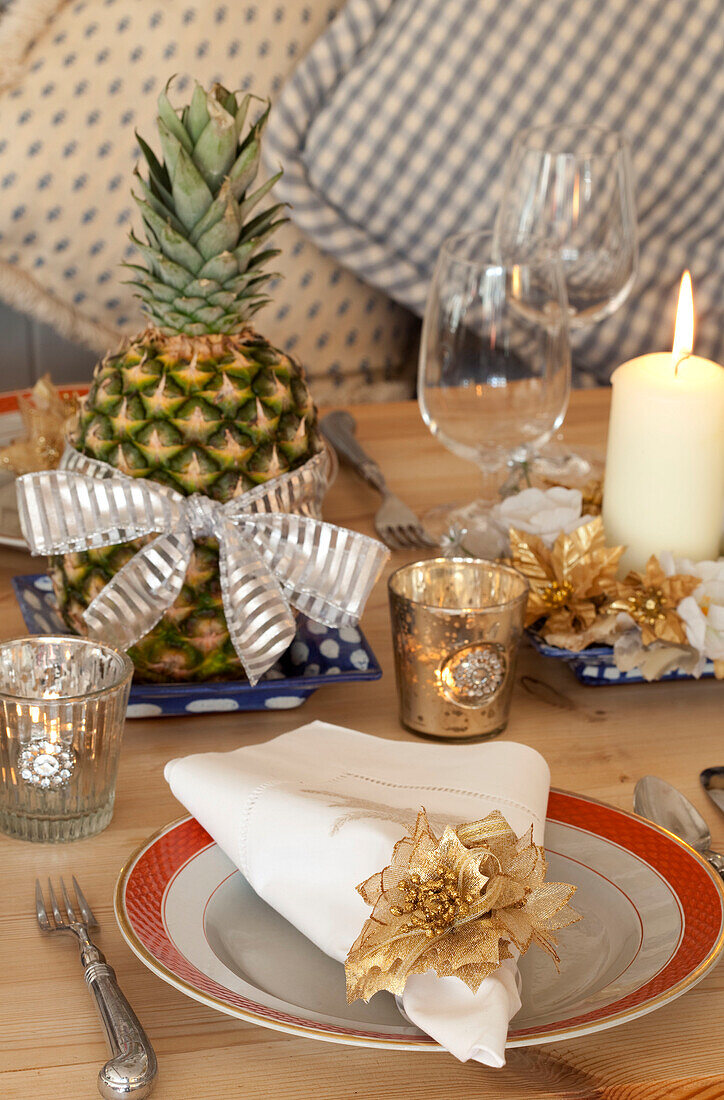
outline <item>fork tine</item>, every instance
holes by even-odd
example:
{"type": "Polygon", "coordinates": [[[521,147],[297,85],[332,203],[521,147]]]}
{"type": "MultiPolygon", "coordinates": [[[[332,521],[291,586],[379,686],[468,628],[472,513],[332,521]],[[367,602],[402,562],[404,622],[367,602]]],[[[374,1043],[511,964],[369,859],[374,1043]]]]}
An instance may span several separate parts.
{"type": "Polygon", "coordinates": [[[401,547],[406,548],[416,545],[410,539],[407,533],[407,529],[403,526],[399,526],[395,528],[395,533],[401,547]]]}
{"type": "Polygon", "coordinates": [[[425,530],[422,526],[419,530],[419,536],[421,545],[427,548],[435,549],[439,548],[439,542],[425,530]]]}
{"type": "Polygon", "coordinates": [[[42,890],[39,880],[36,879],[35,897],[36,901],[36,914],[40,927],[45,931],[50,931],[51,927],[44,901],[42,890]]]}
{"type": "Polygon", "coordinates": [[[69,895],[62,876],[60,878],[60,886],[69,922],[76,922],[76,917],[69,895]]]}
{"type": "Polygon", "coordinates": [[[418,525],[410,525],[405,528],[405,532],[412,546],[420,548],[424,548],[425,544],[423,537],[423,531],[418,525]]]}
{"type": "Polygon", "coordinates": [[[90,928],[98,928],[98,922],[78,883],[76,878],[72,875],[72,880],[78,902],[84,921],[90,928]]]}
{"type": "Polygon", "coordinates": [[[400,545],[394,534],[394,530],[390,527],[379,525],[376,529],[378,535],[383,542],[391,549],[398,549],[400,545]]]}
{"type": "Polygon", "coordinates": [[[48,880],[49,894],[55,920],[57,926],[62,926],[64,922],[50,878],[48,880]]]}

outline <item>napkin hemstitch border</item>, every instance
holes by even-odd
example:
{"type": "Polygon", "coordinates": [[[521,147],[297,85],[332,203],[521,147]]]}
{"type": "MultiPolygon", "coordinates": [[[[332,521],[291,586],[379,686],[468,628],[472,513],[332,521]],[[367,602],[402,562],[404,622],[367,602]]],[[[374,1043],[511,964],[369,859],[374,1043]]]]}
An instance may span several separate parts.
{"type": "Polygon", "coordinates": [[[248,797],[239,821],[237,832],[237,839],[239,855],[238,867],[246,880],[250,881],[247,850],[248,846],[248,826],[251,815],[256,804],[264,791],[283,785],[283,780],[268,780],[255,787],[248,797]]]}

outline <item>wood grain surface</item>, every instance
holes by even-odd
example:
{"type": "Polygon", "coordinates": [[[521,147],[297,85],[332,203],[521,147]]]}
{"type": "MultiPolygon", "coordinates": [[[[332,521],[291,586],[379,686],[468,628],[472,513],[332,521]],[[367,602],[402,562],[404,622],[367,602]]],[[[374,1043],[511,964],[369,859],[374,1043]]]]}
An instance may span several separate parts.
{"type": "MultiPolygon", "coordinates": [[[[713,1100],[724,1096],[724,968],[720,967],[681,999],[637,1021],[580,1039],[512,1052],[502,1071],[456,1062],[450,1055],[359,1049],[301,1039],[232,1020],[185,997],[145,969],[121,939],[112,914],[112,892],[120,866],[145,837],[183,812],[163,781],[162,767],[170,757],[203,749],[223,751],[267,739],[316,718],[351,725],[375,735],[404,740],[412,738],[398,725],[385,585],[377,585],[362,624],[385,672],[381,682],[322,688],[298,711],[128,721],[121,761],[115,815],[110,827],[96,838],[60,846],[36,845],[0,837],[0,1095],[18,1100],[93,1100],[97,1070],[108,1057],[93,1006],[82,979],[74,944],[41,936],[34,921],[33,886],[36,875],[77,874],[102,924],[98,940],[157,1049],[160,1067],[156,1100],[219,1100],[237,1096],[257,1100],[347,1100],[508,1100],[518,1097],[619,1100],[713,1100]]],[[[724,848],[724,820],[699,789],[698,774],[704,766],[724,764],[723,684],[710,681],[591,688],[580,686],[567,667],[523,647],[507,736],[542,751],[551,766],[553,784],[631,809],[634,782],[650,771],[672,782],[690,798],[711,824],[714,847],[724,848]]],[[[388,475],[391,486],[417,510],[453,499],[472,499],[477,487],[475,470],[447,453],[426,431],[413,404],[354,407],[359,437],[388,475]]],[[[325,518],[370,534],[377,497],[348,470],[342,470],[326,501],[325,518]]],[[[571,444],[604,444],[608,391],[574,393],[564,433],[571,444]]],[[[13,575],[35,571],[39,565],[22,552],[0,549],[0,637],[25,633],[9,582],[13,575]]],[[[414,552],[392,554],[391,568],[415,557],[414,552]]]]}

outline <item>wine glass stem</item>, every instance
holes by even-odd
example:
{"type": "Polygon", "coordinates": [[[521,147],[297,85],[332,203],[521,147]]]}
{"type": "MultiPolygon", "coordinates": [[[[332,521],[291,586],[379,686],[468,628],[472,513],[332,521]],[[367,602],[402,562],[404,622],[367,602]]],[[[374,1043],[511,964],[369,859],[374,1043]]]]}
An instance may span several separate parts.
{"type": "Polygon", "coordinates": [[[504,477],[498,479],[497,492],[498,499],[503,499],[532,486],[531,455],[520,459],[509,458],[504,477]]]}
{"type": "Polygon", "coordinates": [[[508,462],[507,466],[492,469],[488,467],[480,467],[482,485],[481,486],[480,500],[486,502],[491,507],[499,502],[506,495],[515,490],[505,489],[510,479],[510,472],[512,464],[508,462]]]}

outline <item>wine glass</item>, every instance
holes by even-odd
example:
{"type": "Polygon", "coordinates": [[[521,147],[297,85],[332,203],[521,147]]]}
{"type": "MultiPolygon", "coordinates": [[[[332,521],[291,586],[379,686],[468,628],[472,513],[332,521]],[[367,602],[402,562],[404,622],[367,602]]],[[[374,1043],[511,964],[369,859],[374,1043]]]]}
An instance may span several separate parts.
{"type": "Polygon", "coordinates": [[[453,540],[474,529],[484,533],[490,526],[487,516],[501,486],[515,466],[518,472],[564,421],[570,389],[570,354],[568,338],[568,309],[562,265],[556,256],[520,261],[510,255],[502,259],[488,230],[451,237],[441,247],[429,292],[421,339],[418,385],[418,398],[422,416],[429,429],[450,451],[479,465],[483,481],[482,499],[462,507],[452,505],[436,509],[426,519],[426,525],[436,534],[452,533],[453,540]]]}
{"type": "Polygon", "coordinates": [[[582,328],[612,314],[627,298],[635,281],[638,257],[637,229],[630,147],[623,134],[599,128],[567,125],[526,129],[515,137],[504,175],[503,197],[497,212],[494,230],[495,243],[503,254],[510,252],[532,261],[556,251],[560,256],[565,274],[571,328],[582,328]]]}

